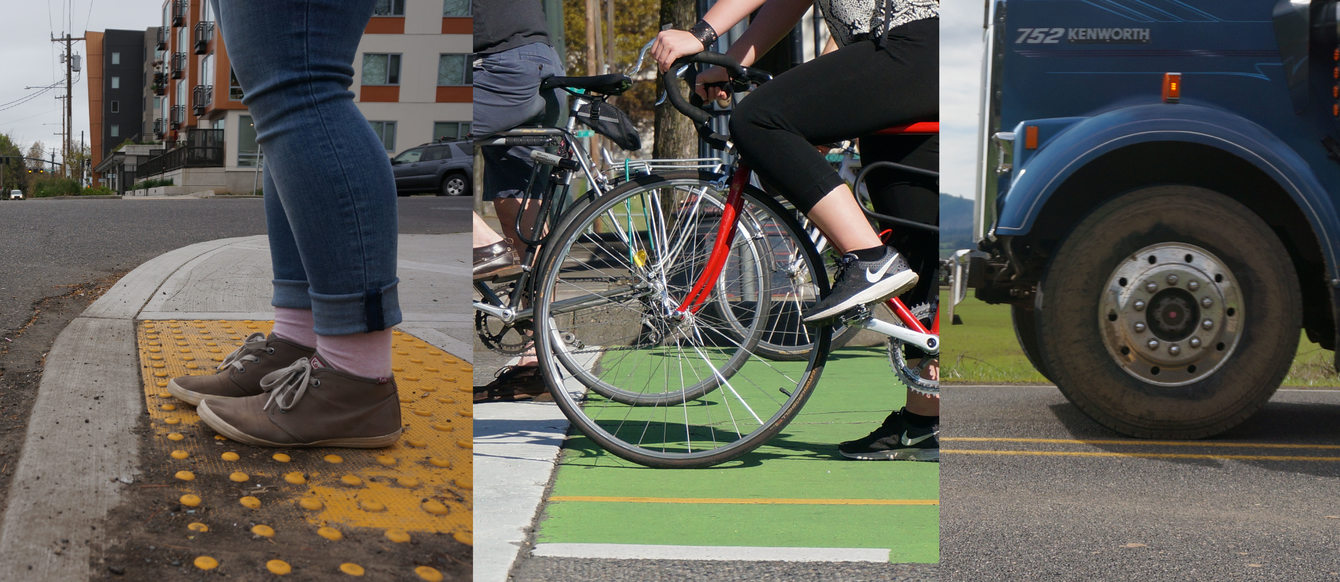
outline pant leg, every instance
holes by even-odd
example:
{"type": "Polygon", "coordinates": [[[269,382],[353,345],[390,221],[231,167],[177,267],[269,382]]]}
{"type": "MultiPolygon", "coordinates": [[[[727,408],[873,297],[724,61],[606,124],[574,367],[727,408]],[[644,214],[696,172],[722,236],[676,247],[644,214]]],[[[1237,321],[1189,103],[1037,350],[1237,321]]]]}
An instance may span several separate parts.
{"type": "MultiPolygon", "coordinates": [[[[937,179],[906,172],[876,171],[869,174],[867,184],[875,210],[882,214],[934,225],[939,225],[939,188],[937,179]]],[[[914,271],[920,276],[918,284],[901,297],[909,306],[929,301],[938,288],[935,272],[938,267],[939,233],[904,226],[886,225],[892,232],[890,243],[905,255],[914,271]]],[[[861,138],[862,162],[889,161],[914,167],[939,171],[939,136],[869,136],[861,138]]]]}
{"type": "Polygon", "coordinates": [[[855,43],[789,70],[739,102],[731,122],[732,137],[745,161],[768,183],[805,213],[843,181],[812,145],[853,138],[893,125],[938,118],[938,18],[907,24],[890,31],[882,47],[869,40],[855,43]]]}
{"type": "MultiPolygon", "coordinates": [[[[553,48],[543,43],[532,43],[501,52],[482,56],[474,65],[474,109],[471,133],[480,138],[510,129],[532,120],[552,124],[560,118],[564,105],[562,93],[553,90],[541,92],[540,83],[544,77],[563,75],[561,62],[553,48]]],[[[484,194],[486,198],[520,196],[524,190],[534,164],[529,157],[532,147],[515,147],[511,148],[489,147],[480,152],[484,160],[484,194]]]]}
{"type": "MultiPolygon", "coordinates": [[[[353,59],[376,1],[372,0],[218,0],[219,27],[257,129],[257,142],[264,148],[268,170],[307,277],[309,297],[319,335],[341,335],[385,329],[401,321],[396,278],[397,204],[394,180],[384,146],[355,105],[352,91],[353,59]]],[[[276,304],[289,303],[296,286],[276,284],[276,304]]]]}
{"type": "Polygon", "coordinates": [[[312,310],[312,305],[306,273],[298,246],[267,164],[263,177],[264,206],[266,215],[267,234],[271,258],[274,290],[271,303],[273,307],[312,310]]]}

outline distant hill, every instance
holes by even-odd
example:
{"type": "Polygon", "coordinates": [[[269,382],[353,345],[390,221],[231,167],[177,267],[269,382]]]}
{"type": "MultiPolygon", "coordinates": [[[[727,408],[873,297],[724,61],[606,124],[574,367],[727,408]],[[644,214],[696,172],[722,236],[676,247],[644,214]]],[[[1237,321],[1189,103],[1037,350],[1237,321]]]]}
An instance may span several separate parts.
{"type": "Polygon", "coordinates": [[[973,200],[954,196],[942,193],[940,197],[940,257],[945,258],[958,249],[972,248],[973,244],[972,224],[973,220],[973,200]]]}

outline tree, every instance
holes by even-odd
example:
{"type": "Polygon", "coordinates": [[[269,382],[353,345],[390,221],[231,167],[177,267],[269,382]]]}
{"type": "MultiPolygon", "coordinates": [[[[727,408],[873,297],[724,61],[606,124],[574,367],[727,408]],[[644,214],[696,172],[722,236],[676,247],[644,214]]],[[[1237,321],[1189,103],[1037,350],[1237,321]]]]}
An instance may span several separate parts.
{"type": "MultiPolygon", "coordinates": [[[[653,157],[659,159],[696,157],[697,137],[690,120],[674,109],[667,101],[655,109],[655,143],[653,149],[653,157]]],[[[677,29],[687,29],[697,20],[695,0],[662,0],[661,4],[659,29],[667,25],[677,29]]]]}
{"type": "MultiPolygon", "coordinates": [[[[614,54],[605,56],[608,72],[626,72],[633,64],[641,47],[652,39],[658,30],[660,0],[597,0],[603,11],[597,21],[602,23],[603,31],[602,36],[609,45],[610,24],[606,14],[613,13],[614,54]]],[[[587,70],[586,24],[587,7],[586,0],[563,0],[565,69],[569,75],[585,75],[587,70]]],[[[630,90],[617,98],[616,105],[628,113],[644,135],[653,129],[654,102],[659,89],[654,77],[654,63],[647,63],[630,90]]]]}
{"type": "Polygon", "coordinates": [[[0,167],[0,191],[4,191],[6,199],[8,190],[16,189],[26,190],[26,174],[22,158],[22,152],[9,135],[0,133],[0,159],[4,162],[0,167]]]}
{"type": "Polygon", "coordinates": [[[32,144],[28,150],[27,155],[28,158],[27,163],[28,167],[34,170],[44,167],[44,163],[40,160],[45,160],[46,152],[43,142],[37,141],[32,144]]]}

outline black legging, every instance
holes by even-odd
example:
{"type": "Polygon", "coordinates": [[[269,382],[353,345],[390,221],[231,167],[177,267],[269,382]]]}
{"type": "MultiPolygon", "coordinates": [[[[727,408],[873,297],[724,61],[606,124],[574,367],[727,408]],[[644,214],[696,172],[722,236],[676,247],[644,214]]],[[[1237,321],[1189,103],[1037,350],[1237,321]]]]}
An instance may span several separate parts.
{"type": "Polygon", "coordinates": [[[858,137],[892,126],[919,121],[938,120],[938,19],[925,19],[890,30],[882,47],[869,40],[855,43],[791,69],[761,87],[739,103],[732,118],[731,133],[739,152],[765,183],[806,213],[825,195],[844,182],[813,146],[858,137]]]}

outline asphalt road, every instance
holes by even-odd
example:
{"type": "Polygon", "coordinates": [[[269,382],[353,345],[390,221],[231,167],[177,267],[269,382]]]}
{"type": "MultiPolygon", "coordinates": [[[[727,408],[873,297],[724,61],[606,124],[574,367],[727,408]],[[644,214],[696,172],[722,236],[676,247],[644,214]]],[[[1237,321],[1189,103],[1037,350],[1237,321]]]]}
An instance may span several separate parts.
{"type": "Polygon", "coordinates": [[[941,529],[941,577],[954,580],[1340,580],[1340,390],[1281,390],[1261,413],[1228,434],[1206,441],[1162,443],[1125,439],[1090,422],[1053,387],[948,386],[942,418],[941,529]]]}
{"type": "MultiPolygon", "coordinates": [[[[70,286],[122,274],[158,255],[196,242],[265,233],[263,201],[257,198],[231,198],[166,200],[32,200],[0,202],[0,330],[14,330],[30,318],[35,300],[65,293],[70,286]]],[[[469,231],[471,222],[465,212],[470,205],[469,198],[414,197],[400,198],[400,232],[411,234],[434,234],[469,231]]]]}

